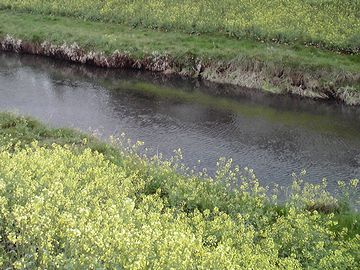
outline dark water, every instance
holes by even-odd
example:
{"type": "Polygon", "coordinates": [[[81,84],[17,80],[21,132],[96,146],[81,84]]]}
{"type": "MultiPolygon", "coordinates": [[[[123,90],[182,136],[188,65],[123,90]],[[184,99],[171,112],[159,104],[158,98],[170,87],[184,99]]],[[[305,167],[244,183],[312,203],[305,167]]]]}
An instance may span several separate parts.
{"type": "Polygon", "coordinates": [[[237,99],[217,99],[213,96],[220,91],[225,91],[230,95],[235,91],[233,87],[226,87],[202,83],[196,80],[168,78],[156,74],[98,69],[31,56],[19,56],[12,54],[0,54],[0,111],[12,111],[36,117],[54,126],[74,127],[84,131],[95,131],[105,137],[124,133],[132,139],[144,141],[146,146],[152,148],[152,153],[161,152],[167,156],[171,154],[173,149],[182,148],[185,163],[190,166],[197,164],[197,160],[201,160],[203,166],[213,170],[219,157],[231,158],[242,167],[247,166],[254,169],[261,181],[266,184],[275,183],[286,185],[292,181],[291,172],[299,173],[304,168],[307,172],[306,180],[319,181],[325,176],[332,186],[339,180],[347,180],[360,177],[360,108],[346,106],[332,102],[320,102],[288,97],[276,97],[262,94],[255,90],[235,90],[241,93],[237,99]]]}

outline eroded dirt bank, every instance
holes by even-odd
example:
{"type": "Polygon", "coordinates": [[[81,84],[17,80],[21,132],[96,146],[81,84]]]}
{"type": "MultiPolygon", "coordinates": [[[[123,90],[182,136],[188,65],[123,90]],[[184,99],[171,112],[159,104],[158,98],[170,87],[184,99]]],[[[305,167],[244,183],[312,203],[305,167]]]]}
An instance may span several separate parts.
{"type": "Polygon", "coordinates": [[[325,99],[334,99],[342,101],[350,105],[360,105],[360,93],[359,89],[360,81],[360,74],[354,74],[334,72],[321,70],[314,72],[303,70],[288,68],[267,64],[258,60],[242,58],[229,61],[214,61],[204,60],[190,54],[185,56],[181,59],[155,53],[139,58],[134,57],[129,54],[117,51],[111,55],[107,55],[101,52],[87,51],[83,49],[77,44],[67,44],[57,45],[46,42],[31,42],[20,40],[8,35],[0,39],[0,49],[4,51],[10,51],[18,53],[41,55],[59,59],[107,68],[114,68],[144,70],[186,76],[196,77],[218,83],[237,85],[242,87],[257,88],[274,93],[281,94],[289,93],[306,97],[325,99]]]}

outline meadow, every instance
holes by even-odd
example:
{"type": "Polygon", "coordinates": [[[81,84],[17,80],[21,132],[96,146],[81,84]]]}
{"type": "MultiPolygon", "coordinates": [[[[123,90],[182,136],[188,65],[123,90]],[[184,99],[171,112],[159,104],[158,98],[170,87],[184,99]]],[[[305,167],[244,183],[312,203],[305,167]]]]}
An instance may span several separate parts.
{"type": "Polygon", "coordinates": [[[121,140],[114,144],[103,143],[92,137],[67,129],[50,129],[34,120],[0,112],[0,268],[5,269],[334,269],[359,269],[360,232],[359,214],[351,210],[346,202],[351,190],[356,190],[357,179],[348,184],[340,183],[344,192],[342,198],[327,193],[325,183],[314,185],[303,183],[300,176],[296,176],[285,202],[279,203],[275,190],[271,192],[261,185],[251,169],[240,169],[223,159],[219,160],[217,173],[211,178],[204,171],[196,174],[181,166],[181,153],[177,151],[172,160],[164,160],[159,157],[145,157],[137,153],[136,148],[141,144],[121,140]]]}
{"type": "Polygon", "coordinates": [[[128,24],[134,27],[140,26],[167,31],[180,30],[193,34],[208,33],[222,33],[235,38],[250,38],[255,40],[306,45],[320,47],[350,53],[358,53],[360,49],[360,0],[275,0],[271,1],[261,0],[225,0],[221,1],[215,0],[139,0],[135,1],[123,0],[51,0],[47,1],[33,0],[0,0],[0,7],[37,13],[70,16],[91,20],[128,24]]]}

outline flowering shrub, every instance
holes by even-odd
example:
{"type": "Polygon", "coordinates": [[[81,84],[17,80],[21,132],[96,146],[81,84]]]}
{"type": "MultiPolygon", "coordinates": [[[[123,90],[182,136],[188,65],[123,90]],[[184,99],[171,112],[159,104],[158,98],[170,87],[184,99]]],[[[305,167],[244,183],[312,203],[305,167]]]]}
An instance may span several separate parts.
{"type": "Polygon", "coordinates": [[[34,0],[0,0],[0,7],[4,7],[46,14],[51,14],[75,16],[92,20],[97,20],[126,23],[136,26],[140,25],[151,28],[174,29],[179,29],[191,32],[225,32],[232,36],[241,37],[249,37],[261,40],[271,40],[277,42],[297,42],[350,52],[358,52],[360,48],[360,21],[359,17],[360,9],[360,0],[284,0],[275,0],[271,1],[259,0],[221,0],[201,0],[197,1],[187,0],[139,0],[135,1],[123,0],[50,0],[46,1],[34,0]]]}
{"type": "MultiPolygon", "coordinates": [[[[193,175],[183,176],[175,173],[170,162],[143,159],[127,151],[120,152],[124,159],[120,162],[112,162],[102,154],[87,148],[80,150],[73,146],[60,145],[42,146],[35,142],[25,147],[8,136],[2,136],[0,151],[0,268],[29,269],[244,269],[359,269],[360,235],[350,236],[346,229],[338,231],[332,229],[336,224],[333,214],[323,215],[315,211],[308,211],[294,202],[289,202],[287,209],[269,205],[270,200],[250,169],[246,171],[237,187],[230,192],[223,183],[233,183],[237,170],[231,171],[229,163],[221,161],[215,178],[202,181],[193,175]]],[[[302,194],[298,185],[295,200],[302,194]]]]}

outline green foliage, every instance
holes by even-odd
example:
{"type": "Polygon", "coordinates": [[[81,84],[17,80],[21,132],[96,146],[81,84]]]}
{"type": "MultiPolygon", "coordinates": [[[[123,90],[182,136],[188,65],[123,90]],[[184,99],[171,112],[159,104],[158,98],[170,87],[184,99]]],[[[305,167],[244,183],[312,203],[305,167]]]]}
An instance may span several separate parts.
{"type": "Polygon", "coordinates": [[[51,0],[47,1],[31,0],[0,0],[0,7],[34,12],[39,13],[81,17],[90,20],[126,23],[133,26],[141,25],[146,27],[166,30],[179,29],[192,33],[221,32],[240,38],[249,37],[258,40],[263,40],[286,43],[298,43],[349,52],[358,52],[360,48],[359,34],[360,30],[360,0],[347,1],[333,0],[275,0],[271,1],[259,0],[224,0],[220,2],[216,0],[202,0],[198,1],[186,0],[140,0],[136,1],[120,0],[51,0]]]}
{"type": "MultiPolygon", "coordinates": [[[[286,204],[278,206],[275,196],[268,195],[269,191],[260,185],[252,170],[233,167],[230,161],[219,159],[217,174],[212,178],[203,173],[195,175],[181,165],[181,154],[179,150],[172,160],[162,160],[158,157],[148,158],[136,154],[136,149],[123,147],[115,151],[112,146],[102,147],[102,154],[94,150],[97,140],[72,132],[49,129],[32,120],[0,113],[0,268],[22,269],[249,269],[358,269],[359,265],[359,255],[360,241],[359,232],[349,231],[355,227],[338,224],[340,207],[326,215],[314,209],[316,204],[338,205],[338,200],[319,186],[304,184],[299,180],[295,181],[286,204]],[[18,142],[21,137],[29,138],[33,135],[41,141],[29,143],[18,142]],[[62,145],[52,143],[57,137],[62,145]],[[67,133],[67,144],[63,139],[67,133]]],[[[348,213],[346,218],[354,224],[358,221],[358,215],[348,213]]]]}

